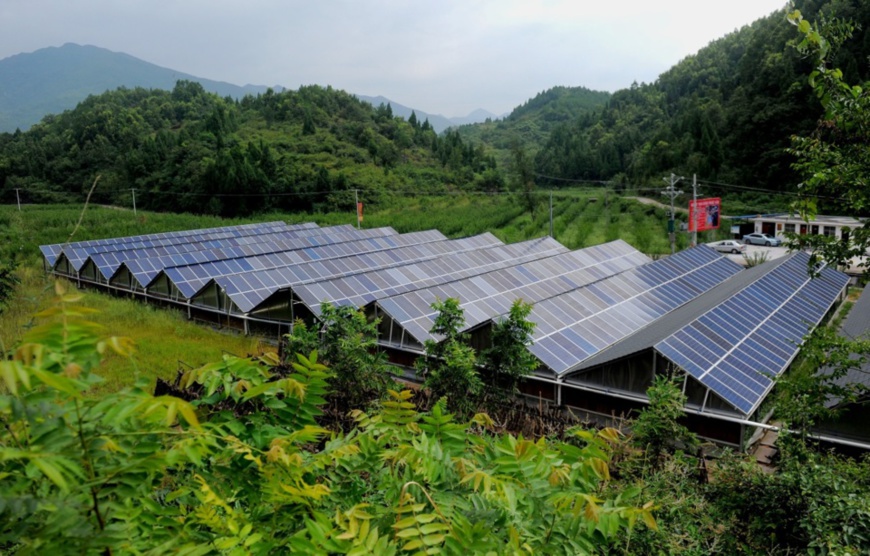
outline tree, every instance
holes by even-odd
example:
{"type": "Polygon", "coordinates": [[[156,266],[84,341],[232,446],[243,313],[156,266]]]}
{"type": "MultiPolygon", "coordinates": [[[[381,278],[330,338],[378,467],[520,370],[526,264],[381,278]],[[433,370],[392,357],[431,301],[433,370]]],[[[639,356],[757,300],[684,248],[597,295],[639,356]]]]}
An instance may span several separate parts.
{"type": "Polygon", "coordinates": [[[337,307],[325,302],[321,307],[321,313],[317,328],[310,328],[299,320],[294,325],[293,331],[285,337],[287,357],[294,357],[296,353],[309,353],[316,348],[321,361],[329,365],[332,375],[329,381],[332,398],[343,414],[352,409],[362,409],[385,396],[388,388],[393,385],[392,374],[384,353],[377,349],[377,328],[379,320],[368,321],[364,313],[350,306],[337,307]]]}
{"type": "Polygon", "coordinates": [[[697,444],[697,437],[678,421],[684,414],[684,406],[686,399],[675,380],[665,375],[657,375],[647,393],[650,403],[631,424],[633,442],[645,450],[645,456],[652,470],[659,470],[666,448],[680,444],[693,449],[697,444]]]}
{"type": "Polygon", "coordinates": [[[513,142],[511,150],[512,157],[511,174],[512,183],[514,191],[521,196],[525,205],[529,211],[534,211],[535,205],[535,182],[533,162],[526,154],[524,146],[517,140],[513,142]]]}
{"type": "Polygon", "coordinates": [[[469,414],[476,408],[479,396],[483,389],[483,383],[477,371],[477,360],[474,350],[466,342],[466,337],[458,332],[465,323],[463,311],[457,298],[449,298],[443,301],[437,300],[430,306],[438,313],[430,333],[443,337],[440,341],[428,340],[424,343],[425,355],[417,359],[417,367],[424,379],[424,387],[429,388],[436,397],[446,397],[449,409],[460,414],[469,414]]]}
{"type": "Polygon", "coordinates": [[[508,315],[493,324],[491,335],[491,347],[481,354],[481,364],[500,391],[510,397],[516,393],[519,382],[533,372],[539,364],[537,358],[527,349],[532,342],[532,337],[536,324],[527,320],[533,306],[518,298],[512,305],[508,315]]]}
{"type": "MultiPolygon", "coordinates": [[[[813,59],[814,68],[808,80],[825,112],[811,135],[793,137],[790,152],[797,158],[792,167],[798,171],[804,180],[799,189],[800,197],[796,207],[804,219],[810,220],[820,208],[862,215],[870,209],[870,81],[859,86],[845,83],[843,70],[832,66],[837,53],[857,28],[854,24],[835,18],[821,17],[817,25],[805,20],[799,10],[789,13],[788,20],[796,27],[803,38],[796,46],[799,52],[813,59]]],[[[870,220],[862,227],[851,231],[849,238],[839,240],[825,236],[803,235],[792,237],[789,247],[812,249],[811,267],[822,261],[835,265],[843,264],[853,257],[862,257],[870,246],[870,220]]]]}

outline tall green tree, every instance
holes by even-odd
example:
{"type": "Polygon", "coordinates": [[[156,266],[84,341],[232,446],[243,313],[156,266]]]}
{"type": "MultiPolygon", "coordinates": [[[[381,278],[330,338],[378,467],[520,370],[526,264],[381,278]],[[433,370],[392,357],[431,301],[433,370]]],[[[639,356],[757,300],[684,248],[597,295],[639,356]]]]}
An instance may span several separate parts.
{"type": "Polygon", "coordinates": [[[518,298],[512,305],[508,315],[493,323],[491,334],[491,346],[481,354],[481,365],[487,373],[488,377],[499,390],[509,398],[517,393],[519,383],[526,377],[531,375],[539,364],[538,360],[528,349],[532,342],[532,335],[536,325],[528,319],[533,306],[518,298]]]}
{"type": "Polygon", "coordinates": [[[467,338],[459,332],[465,323],[464,315],[458,299],[448,297],[445,301],[437,300],[431,305],[437,314],[431,330],[432,334],[444,338],[440,340],[426,340],[424,345],[425,355],[419,358],[416,364],[418,370],[424,378],[424,387],[429,388],[436,397],[446,397],[449,409],[463,415],[471,414],[476,408],[484,385],[477,370],[477,358],[473,348],[467,344],[467,338]]]}
{"type": "MultiPolygon", "coordinates": [[[[799,190],[801,197],[796,207],[805,219],[811,219],[822,205],[826,209],[858,215],[867,215],[870,210],[870,81],[852,85],[846,82],[843,70],[833,65],[839,51],[856,30],[856,24],[838,18],[821,16],[816,24],[804,19],[800,11],[795,9],[788,17],[803,39],[796,45],[798,51],[812,59],[814,68],[809,77],[809,82],[825,111],[812,134],[793,137],[790,152],[797,158],[794,167],[804,179],[799,190]]],[[[863,257],[870,246],[870,220],[865,225],[851,231],[849,238],[838,240],[825,236],[804,235],[795,237],[791,243],[792,247],[809,248],[813,250],[812,264],[823,261],[833,264],[843,264],[853,257],[863,257]]]]}

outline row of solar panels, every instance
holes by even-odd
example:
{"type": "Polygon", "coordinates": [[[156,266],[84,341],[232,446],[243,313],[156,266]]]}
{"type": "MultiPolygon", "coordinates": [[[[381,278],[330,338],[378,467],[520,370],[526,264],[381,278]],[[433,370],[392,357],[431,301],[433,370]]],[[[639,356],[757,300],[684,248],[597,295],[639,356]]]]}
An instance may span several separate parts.
{"type": "Polygon", "coordinates": [[[818,322],[845,286],[846,276],[826,268],[816,280],[809,280],[800,254],[790,257],[788,264],[770,265],[774,270],[741,275],[745,284],[734,284],[742,268],[706,247],[695,248],[655,262],[621,241],[571,252],[550,238],[505,245],[490,234],[450,241],[437,231],[398,234],[390,228],[359,230],[346,226],[320,228],[312,224],[290,226],[272,223],[45,246],[41,248],[47,262],[58,271],[92,276],[95,282],[113,285],[122,276],[134,283],[124,284],[133,290],[145,290],[163,280],[179,300],[195,300],[213,284],[231,301],[233,311],[246,315],[280,292],[289,291],[316,316],[323,302],[361,307],[373,304],[420,345],[429,338],[435,315],[430,305],[439,298],[458,297],[465,314],[467,331],[503,316],[517,298],[534,304],[530,319],[537,324],[531,351],[555,376],[565,376],[627,354],[633,347],[652,348],[679,365],[741,412],[750,414],[770,389],[771,380],[789,364],[804,333],[818,322]],[[698,310],[676,329],[655,335],[656,325],[700,303],[698,310]],[[735,295],[716,301],[710,293],[728,289],[735,295]],[[651,334],[657,341],[643,343],[651,334]]]}

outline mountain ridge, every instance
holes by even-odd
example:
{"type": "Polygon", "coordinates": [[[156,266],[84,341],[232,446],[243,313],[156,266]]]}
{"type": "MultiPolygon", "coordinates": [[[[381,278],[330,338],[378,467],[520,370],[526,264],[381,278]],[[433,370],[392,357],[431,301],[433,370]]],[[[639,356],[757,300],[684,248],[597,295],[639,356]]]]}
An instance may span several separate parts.
{"type": "MultiPolygon", "coordinates": [[[[178,80],[185,80],[200,83],[207,91],[235,98],[263,93],[270,89],[280,92],[286,89],[282,85],[241,85],[200,77],[152,63],[123,52],[119,52],[93,45],[68,42],[60,46],[49,46],[32,52],[16,54],[0,60],[0,132],[11,132],[17,129],[26,130],[47,115],[60,113],[73,108],[90,95],[98,94],[121,87],[172,90],[178,80]]],[[[354,95],[377,107],[380,103],[389,104],[397,115],[408,118],[413,111],[420,120],[429,119],[433,129],[439,132],[451,127],[498,117],[492,113],[479,109],[464,117],[450,118],[407,107],[383,96],[354,95]]]]}

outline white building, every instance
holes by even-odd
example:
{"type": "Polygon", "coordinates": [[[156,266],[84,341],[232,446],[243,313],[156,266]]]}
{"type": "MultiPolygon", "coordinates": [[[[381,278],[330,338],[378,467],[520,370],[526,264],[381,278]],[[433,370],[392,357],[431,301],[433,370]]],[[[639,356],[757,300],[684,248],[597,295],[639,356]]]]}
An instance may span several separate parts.
{"type": "Polygon", "coordinates": [[[785,239],[784,234],[789,233],[832,236],[838,239],[848,239],[850,230],[863,226],[864,221],[850,217],[817,215],[813,220],[806,222],[797,215],[779,214],[763,215],[748,219],[754,224],[754,232],[763,233],[785,239]]]}

